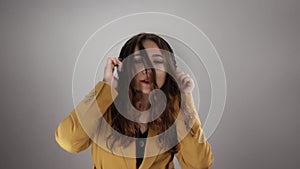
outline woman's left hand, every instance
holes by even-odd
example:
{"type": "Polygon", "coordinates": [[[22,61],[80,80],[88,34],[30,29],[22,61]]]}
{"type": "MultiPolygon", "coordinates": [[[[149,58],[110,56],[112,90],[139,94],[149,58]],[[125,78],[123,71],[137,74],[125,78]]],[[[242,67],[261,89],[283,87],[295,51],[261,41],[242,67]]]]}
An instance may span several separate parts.
{"type": "Polygon", "coordinates": [[[183,72],[178,72],[177,75],[178,82],[180,83],[179,85],[182,92],[185,93],[191,93],[194,88],[195,84],[194,86],[194,82],[192,78],[187,74],[183,72]]]}

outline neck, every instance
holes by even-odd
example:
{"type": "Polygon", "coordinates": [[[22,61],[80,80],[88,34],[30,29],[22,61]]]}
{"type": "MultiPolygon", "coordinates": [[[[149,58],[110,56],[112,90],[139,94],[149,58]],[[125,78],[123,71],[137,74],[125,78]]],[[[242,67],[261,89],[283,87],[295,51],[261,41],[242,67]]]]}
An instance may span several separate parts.
{"type": "Polygon", "coordinates": [[[146,123],[138,123],[140,131],[142,132],[140,133],[144,133],[148,128],[148,124],[146,123]]]}
{"type": "Polygon", "coordinates": [[[138,100],[136,104],[136,108],[140,111],[145,111],[149,109],[150,108],[149,95],[150,94],[138,93],[137,96],[138,100]]]}
{"type": "Polygon", "coordinates": [[[138,110],[143,112],[142,115],[139,120],[141,121],[138,123],[140,131],[142,132],[140,133],[144,133],[148,128],[148,124],[147,124],[149,117],[150,114],[149,110],[151,105],[149,101],[149,94],[145,94],[140,92],[140,93],[137,94],[138,102],[136,102],[136,107],[138,110]]]}

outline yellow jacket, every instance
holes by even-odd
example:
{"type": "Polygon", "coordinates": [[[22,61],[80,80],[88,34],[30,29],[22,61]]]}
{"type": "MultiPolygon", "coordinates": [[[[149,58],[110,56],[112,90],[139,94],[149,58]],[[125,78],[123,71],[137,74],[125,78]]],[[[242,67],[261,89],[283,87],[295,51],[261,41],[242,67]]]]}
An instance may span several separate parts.
{"type": "MultiPolygon", "coordinates": [[[[110,106],[117,95],[116,91],[104,82],[98,82],[94,89],[81,101],[75,109],[73,109],[69,116],[64,119],[59,125],[55,132],[55,138],[58,144],[65,150],[71,153],[78,153],[86,149],[91,145],[91,150],[93,165],[94,169],[136,169],[136,159],[126,156],[126,151],[135,152],[135,142],[131,143],[128,147],[119,151],[125,154],[120,156],[107,151],[100,146],[91,139],[92,136],[85,131],[90,128],[88,126],[83,128],[81,125],[85,118],[79,118],[80,114],[86,115],[91,112],[99,112],[95,110],[95,105],[103,113],[110,106]]],[[[203,131],[201,127],[200,119],[196,118],[195,122],[192,127],[191,130],[180,139],[179,150],[175,155],[182,169],[208,169],[212,166],[213,160],[213,156],[210,145],[205,138],[203,131]]],[[[154,156],[144,157],[143,161],[139,168],[140,169],[165,169],[170,161],[172,161],[172,155],[169,151],[154,156]]],[[[179,120],[176,124],[178,135],[182,132],[184,133],[185,127],[184,122],[179,120]]],[[[187,98],[188,105],[198,118],[198,116],[195,110],[191,93],[187,98]]],[[[148,141],[147,140],[145,147],[145,153],[153,151],[153,145],[147,145],[148,141]]],[[[148,135],[149,138],[155,135],[155,131],[149,128],[148,135]]],[[[94,123],[89,121],[91,125],[94,123]]]]}

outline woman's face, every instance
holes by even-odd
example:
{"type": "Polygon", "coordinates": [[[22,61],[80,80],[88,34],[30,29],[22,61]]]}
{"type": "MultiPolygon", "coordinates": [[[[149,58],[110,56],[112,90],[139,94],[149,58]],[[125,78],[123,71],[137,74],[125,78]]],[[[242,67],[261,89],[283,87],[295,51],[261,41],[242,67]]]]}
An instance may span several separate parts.
{"type": "MultiPolygon", "coordinates": [[[[165,58],[163,57],[161,52],[159,48],[156,43],[150,40],[146,40],[142,43],[152,64],[155,69],[156,85],[157,83],[158,89],[162,87],[164,83],[166,78],[165,65],[165,58]]],[[[142,57],[144,56],[139,55],[139,50],[136,46],[135,51],[133,57],[134,62],[136,66],[137,68],[138,66],[138,72],[134,78],[133,80],[134,82],[134,87],[136,90],[141,92],[145,94],[148,94],[153,90],[152,73],[151,69],[148,67],[150,69],[145,69],[142,57]]]]}

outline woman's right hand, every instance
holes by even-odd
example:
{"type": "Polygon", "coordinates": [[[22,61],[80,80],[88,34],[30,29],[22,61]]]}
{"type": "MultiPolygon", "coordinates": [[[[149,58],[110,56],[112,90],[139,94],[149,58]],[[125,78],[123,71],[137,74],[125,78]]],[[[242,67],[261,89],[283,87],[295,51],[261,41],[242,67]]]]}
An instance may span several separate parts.
{"type": "Polygon", "coordinates": [[[119,72],[120,72],[122,67],[122,63],[118,58],[110,57],[109,57],[105,66],[104,71],[103,81],[111,86],[116,89],[118,84],[118,80],[113,74],[115,66],[117,66],[119,72]]]}

